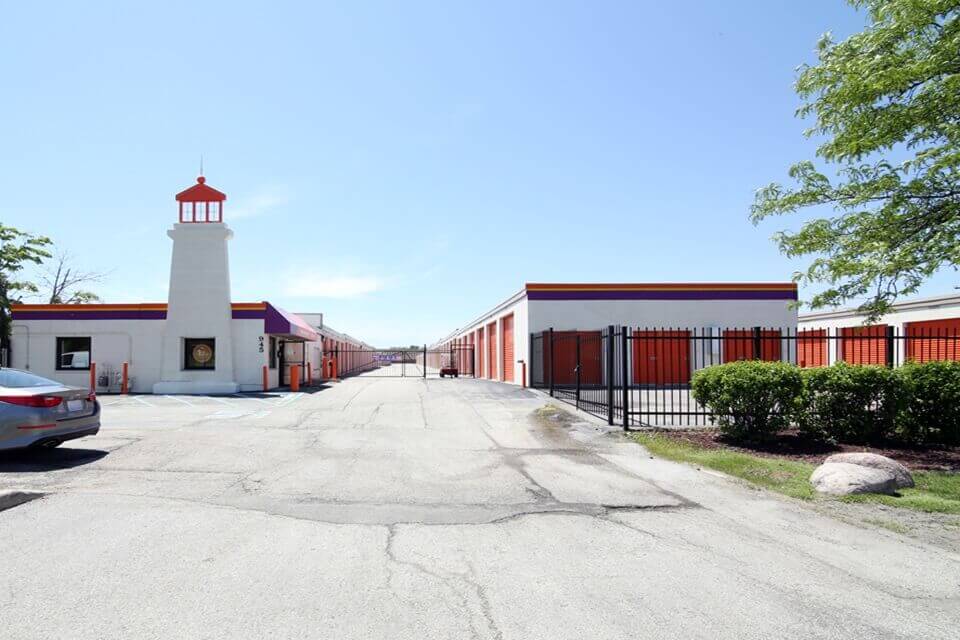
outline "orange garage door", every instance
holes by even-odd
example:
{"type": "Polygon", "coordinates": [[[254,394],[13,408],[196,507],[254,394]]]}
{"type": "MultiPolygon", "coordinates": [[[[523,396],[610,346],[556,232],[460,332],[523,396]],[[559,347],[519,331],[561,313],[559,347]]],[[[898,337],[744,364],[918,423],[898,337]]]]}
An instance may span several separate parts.
{"type": "Polygon", "coordinates": [[[501,380],[508,382],[514,382],[514,316],[511,314],[502,318],[501,323],[502,359],[501,372],[501,380]]]}
{"type": "Polygon", "coordinates": [[[598,384],[602,377],[601,370],[601,346],[602,340],[600,331],[555,331],[553,334],[552,355],[550,347],[544,350],[544,366],[546,371],[551,371],[553,385],[574,385],[577,381],[577,357],[579,340],[580,371],[579,369],[581,384],[588,385],[598,384]]]}
{"type": "Polygon", "coordinates": [[[907,338],[906,353],[907,359],[922,362],[937,360],[960,360],[960,349],[958,345],[960,341],[960,318],[914,322],[906,324],[906,331],[907,338]]]}
{"type": "Polygon", "coordinates": [[[482,327],[477,330],[477,346],[476,351],[477,365],[477,369],[475,373],[475,377],[482,378],[484,375],[485,347],[484,330],[482,327]]]}
{"type": "MultiPolygon", "coordinates": [[[[752,330],[723,330],[723,362],[730,362],[754,359],[754,339],[752,330]]],[[[760,347],[760,359],[767,361],[777,361],[781,359],[780,330],[763,330],[761,334],[760,347]]]]}
{"type": "Polygon", "coordinates": [[[887,325],[871,325],[873,326],[847,327],[840,329],[839,358],[850,364],[869,365],[886,365],[886,342],[885,338],[887,325]]]}
{"type": "Polygon", "coordinates": [[[635,331],[632,336],[633,350],[633,383],[638,384],[684,384],[690,381],[690,331],[663,330],[661,331],[635,331]]]}
{"type": "Polygon", "coordinates": [[[828,348],[827,331],[822,329],[816,330],[801,330],[797,332],[798,341],[797,350],[798,362],[801,367],[818,367],[827,366],[828,362],[828,348]]]}
{"type": "Polygon", "coordinates": [[[494,379],[496,378],[496,361],[497,363],[496,352],[497,343],[496,336],[496,322],[492,322],[487,325],[487,334],[488,348],[487,352],[488,372],[487,378],[494,379]]]}

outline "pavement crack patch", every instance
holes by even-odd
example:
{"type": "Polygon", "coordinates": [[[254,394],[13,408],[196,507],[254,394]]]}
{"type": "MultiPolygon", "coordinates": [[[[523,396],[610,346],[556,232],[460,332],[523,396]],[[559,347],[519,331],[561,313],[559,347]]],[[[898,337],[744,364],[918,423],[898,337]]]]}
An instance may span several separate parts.
{"type": "MultiPolygon", "coordinates": [[[[430,568],[423,560],[401,559],[396,551],[397,525],[389,525],[387,529],[386,555],[389,563],[400,566],[405,566],[427,578],[437,581],[453,594],[457,601],[456,607],[451,607],[449,602],[445,601],[446,607],[455,614],[469,613],[470,637],[475,639],[488,638],[502,640],[504,636],[493,618],[491,605],[485,589],[477,580],[475,566],[467,559],[463,559],[469,571],[463,572],[444,571],[438,567],[430,568]]],[[[391,593],[397,596],[397,590],[392,586],[396,574],[388,567],[388,581],[391,593]]],[[[414,552],[418,557],[423,558],[421,554],[414,552]]]]}

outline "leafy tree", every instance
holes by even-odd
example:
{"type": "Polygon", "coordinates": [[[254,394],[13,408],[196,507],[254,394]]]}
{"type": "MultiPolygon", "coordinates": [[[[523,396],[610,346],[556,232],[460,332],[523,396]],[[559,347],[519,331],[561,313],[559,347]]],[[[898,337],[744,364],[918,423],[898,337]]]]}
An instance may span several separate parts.
{"type": "Polygon", "coordinates": [[[0,223],[0,346],[8,349],[11,325],[10,310],[11,303],[18,302],[21,293],[36,293],[38,289],[35,284],[20,278],[20,273],[28,263],[40,264],[44,258],[50,257],[49,252],[44,248],[51,244],[48,238],[23,232],[15,228],[6,226],[0,223]]]}
{"type": "Polygon", "coordinates": [[[759,190],[750,213],[754,222],[818,205],[833,207],[833,216],[809,220],[797,232],[780,232],[774,237],[783,253],[790,257],[813,256],[808,268],[794,277],[802,282],[827,284],[827,288],[809,301],[814,308],[839,304],[850,299],[868,299],[861,307],[874,320],[900,295],[911,293],[940,268],[960,264],[960,0],[848,0],[854,7],[867,9],[870,22],[865,30],[837,43],[827,33],[818,44],[818,64],[801,67],[795,88],[804,103],[796,115],[814,120],[806,134],[821,141],[815,155],[835,169],[833,178],[809,161],[799,162],[788,171],[795,184],[790,188],[774,183],[759,190]]]}

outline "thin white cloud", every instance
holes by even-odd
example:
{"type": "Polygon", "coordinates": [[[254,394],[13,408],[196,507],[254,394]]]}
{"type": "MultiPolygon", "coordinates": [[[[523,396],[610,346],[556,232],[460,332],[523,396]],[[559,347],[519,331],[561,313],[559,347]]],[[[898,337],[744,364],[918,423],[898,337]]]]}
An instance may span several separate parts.
{"type": "Polygon", "coordinates": [[[285,294],[292,297],[343,298],[352,298],[376,292],[382,289],[385,283],[382,279],[375,277],[348,277],[297,276],[288,281],[284,289],[285,294]]]}
{"type": "Polygon", "coordinates": [[[233,207],[228,203],[225,208],[225,217],[232,219],[239,219],[256,217],[276,208],[287,204],[290,200],[288,192],[284,187],[269,187],[260,190],[238,200],[233,207]]]}

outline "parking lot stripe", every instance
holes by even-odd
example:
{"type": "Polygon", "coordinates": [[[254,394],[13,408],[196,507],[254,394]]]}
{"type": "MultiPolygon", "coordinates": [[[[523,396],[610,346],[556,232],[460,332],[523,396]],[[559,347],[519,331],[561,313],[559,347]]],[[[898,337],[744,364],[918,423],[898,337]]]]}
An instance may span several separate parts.
{"type": "Polygon", "coordinates": [[[184,399],[169,395],[164,395],[163,397],[180,402],[189,406],[196,406],[192,403],[184,399]]]}
{"type": "Polygon", "coordinates": [[[139,397],[140,396],[132,396],[132,399],[152,408],[155,408],[156,406],[139,397]]]}
{"type": "Polygon", "coordinates": [[[230,407],[234,407],[234,409],[236,405],[216,396],[205,396],[209,399],[220,403],[230,407]]]}

